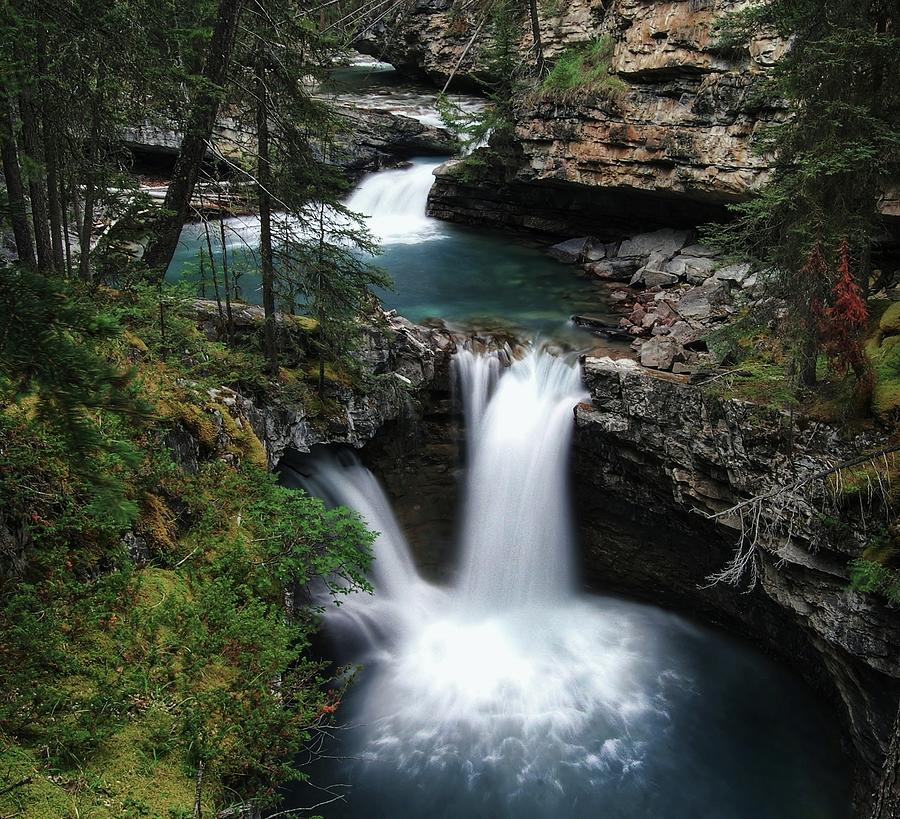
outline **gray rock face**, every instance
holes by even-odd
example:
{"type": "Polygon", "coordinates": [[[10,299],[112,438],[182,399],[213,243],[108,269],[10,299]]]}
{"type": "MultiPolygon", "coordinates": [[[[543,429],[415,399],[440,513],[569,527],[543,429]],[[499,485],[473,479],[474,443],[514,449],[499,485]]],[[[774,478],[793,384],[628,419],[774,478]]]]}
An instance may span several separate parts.
{"type": "MultiPolygon", "coordinates": [[[[307,453],[314,445],[340,443],[361,448],[386,422],[401,419],[411,411],[413,397],[438,382],[446,384],[450,359],[457,342],[448,331],[438,328],[421,328],[392,313],[383,315],[381,324],[366,329],[360,359],[373,384],[364,392],[334,385],[332,397],[341,408],[340,414],[327,419],[309,417],[303,406],[276,398],[264,403],[224,387],[213,391],[209,397],[219,409],[210,416],[211,422],[224,431],[220,412],[228,412],[238,426],[248,422],[264,447],[268,466],[274,468],[289,449],[307,453]]],[[[176,460],[186,472],[196,471],[201,447],[186,428],[179,425],[169,434],[168,443],[176,460]]],[[[238,332],[257,332],[262,319],[261,309],[253,306],[241,306],[234,311],[238,332]]],[[[215,310],[208,302],[197,301],[199,323],[207,333],[216,333],[215,310]]],[[[289,317],[277,316],[279,332],[288,332],[291,326],[289,317]]],[[[221,457],[227,460],[234,457],[222,448],[221,457]]]]}
{"type": "Polygon", "coordinates": [[[355,174],[377,170],[385,166],[397,164],[398,159],[417,153],[452,153],[454,149],[454,140],[447,129],[427,125],[413,118],[388,111],[371,108],[362,108],[357,105],[341,103],[335,109],[347,125],[347,135],[332,147],[330,154],[324,159],[355,174]]]}
{"type": "MultiPolygon", "coordinates": [[[[821,480],[795,492],[798,512],[791,527],[779,524],[779,504],[763,504],[761,515],[775,525],[775,534],[758,550],[759,585],[749,594],[746,578],[741,588],[708,584],[707,577],[722,570],[734,555],[741,519],[729,514],[716,525],[706,516],[728,510],[738,503],[820,471],[825,466],[880,444],[870,432],[843,439],[837,430],[820,424],[800,429],[801,420],[775,410],[716,397],[676,376],[644,370],[632,362],[587,359],[584,374],[592,399],[576,408],[575,459],[577,504],[588,569],[604,586],[709,615],[762,642],[793,664],[833,700],[857,767],[855,817],[870,817],[869,801],[884,760],[900,694],[900,618],[878,598],[850,590],[846,563],[862,549],[867,537],[859,513],[850,506],[840,513],[852,536],[839,539],[822,522],[821,510],[830,496],[821,480]]],[[[687,333],[690,328],[676,324],[671,330],[687,333]]]]}

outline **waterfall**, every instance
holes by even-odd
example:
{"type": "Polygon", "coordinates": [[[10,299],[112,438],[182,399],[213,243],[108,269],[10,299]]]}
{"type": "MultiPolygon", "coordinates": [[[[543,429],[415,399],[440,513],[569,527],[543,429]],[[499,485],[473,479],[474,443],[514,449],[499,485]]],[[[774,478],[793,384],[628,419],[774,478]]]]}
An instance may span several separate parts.
{"type": "Polygon", "coordinates": [[[379,172],[364,179],[345,204],[349,209],[367,216],[369,228],[377,239],[384,244],[414,244],[422,241],[443,238],[447,232],[440,221],[426,216],[426,210],[428,195],[434,180],[433,173],[439,162],[417,160],[407,168],[379,172]]]}
{"type": "Polygon", "coordinates": [[[331,817],[411,819],[552,819],[582,817],[691,819],[704,814],[730,819],[842,815],[828,809],[830,770],[806,781],[795,766],[810,755],[809,749],[770,760],[774,747],[797,747],[799,732],[792,716],[806,701],[794,699],[777,714],[779,681],[748,662],[741,649],[661,610],[619,600],[575,593],[565,475],[573,408],[583,392],[577,365],[533,350],[502,370],[496,354],[459,353],[453,365],[466,420],[468,455],[459,577],[446,590],[426,582],[416,571],[410,549],[376,480],[352,454],[318,454],[305,464],[302,484],[331,503],[354,506],[377,533],[373,574],[374,595],[351,595],[338,607],[325,605],[326,624],[341,660],[365,664],[341,708],[341,744],[325,777],[352,786],[347,803],[328,805],[331,817]],[[757,804],[761,794],[778,791],[765,807],[757,804]]]}
{"type": "Polygon", "coordinates": [[[326,452],[317,458],[312,475],[302,481],[307,491],[324,499],[333,505],[345,506],[358,512],[377,535],[373,548],[376,559],[373,564],[371,581],[377,593],[389,598],[399,597],[417,582],[418,576],[405,538],[402,534],[388,500],[373,474],[350,452],[335,454],[326,452]]]}
{"type": "Polygon", "coordinates": [[[478,433],[488,402],[500,373],[500,361],[498,355],[479,355],[469,350],[461,350],[452,359],[453,385],[457,399],[456,403],[462,407],[465,420],[465,427],[470,441],[478,437],[478,433]]]}
{"type": "MultiPolygon", "coordinates": [[[[515,361],[500,379],[487,404],[484,394],[492,376],[482,357],[479,364],[470,361],[461,367],[466,385],[471,463],[467,485],[463,537],[464,553],[460,592],[467,604],[493,608],[558,601],[572,591],[572,552],[567,473],[568,453],[573,423],[573,408],[584,395],[579,368],[555,356],[532,350],[521,361],[515,361]]],[[[459,357],[462,364],[472,355],[464,352],[459,357]]]]}

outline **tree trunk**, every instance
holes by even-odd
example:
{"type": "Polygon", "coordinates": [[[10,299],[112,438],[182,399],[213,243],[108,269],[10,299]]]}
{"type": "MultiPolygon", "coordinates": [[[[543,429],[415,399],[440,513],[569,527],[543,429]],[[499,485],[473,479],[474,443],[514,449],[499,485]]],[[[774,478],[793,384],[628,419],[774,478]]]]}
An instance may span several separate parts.
{"type": "Polygon", "coordinates": [[[202,74],[200,89],[192,104],[173,178],[169,186],[163,206],[163,213],[157,222],[154,233],[144,255],[144,261],[161,279],[175,252],[182,228],[188,216],[190,204],[201,165],[219,112],[221,89],[225,81],[233,49],[239,20],[244,0],[219,0],[217,15],[202,74]]]}
{"type": "Polygon", "coordinates": [[[85,282],[91,279],[90,261],[91,249],[91,241],[97,192],[96,170],[99,163],[100,113],[102,101],[96,97],[100,93],[99,89],[91,97],[90,103],[91,109],[91,132],[89,138],[87,152],[88,162],[84,185],[85,189],[83,207],[80,226],[79,245],[80,252],[79,263],[79,275],[85,282]]]}
{"type": "Polygon", "coordinates": [[[818,348],[817,341],[813,333],[809,333],[803,340],[797,355],[797,374],[800,385],[807,387],[814,387],[817,382],[817,370],[818,348]]]}
{"type": "Polygon", "coordinates": [[[0,157],[6,184],[11,223],[18,257],[21,263],[30,267],[36,267],[35,254],[28,222],[25,195],[22,181],[15,136],[15,119],[11,101],[3,94],[0,99],[0,157]]]}
{"type": "Polygon", "coordinates": [[[67,187],[62,175],[60,175],[59,186],[59,192],[61,219],[61,223],[63,238],[63,245],[65,260],[65,274],[67,278],[71,278],[73,273],[71,249],[70,227],[68,214],[69,208],[69,197],[67,191],[67,187]]]}
{"type": "Polygon", "coordinates": [[[538,5],[538,0],[529,0],[529,7],[535,54],[536,66],[539,75],[543,73],[545,64],[540,27],[540,21],[538,5]]]}
{"type": "Polygon", "coordinates": [[[37,112],[30,89],[24,85],[19,96],[19,107],[22,125],[22,147],[30,162],[30,168],[27,174],[38,267],[41,272],[49,272],[53,265],[52,245],[49,230],[46,182],[43,163],[44,159],[37,112]]]}
{"type": "Polygon", "coordinates": [[[44,140],[50,235],[52,251],[52,263],[56,273],[62,273],[65,268],[63,241],[63,217],[61,203],[59,176],[60,150],[55,128],[50,116],[49,91],[44,80],[48,75],[46,34],[40,29],[37,37],[39,78],[42,85],[41,123],[44,140]]]}
{"type": "Polygon", "coordinates": [[[264,351],[270,375],[276,376],[278,372],[278,354],[276,346],[275,318],[274,277],[271,230],[271,177],[268,124],[268,92],[266,83],[264,39],[260,37],[258,46],[255,73],[257,149],[258,154],[257,187],[260,224],[260,253],[264,319],[264,351]]]}
{"type": "Polygon", "coordinates": [[[93,171],[88,171],[85,181],[85,192],[83,205],[81,230],[79,238],[79,275],[82,280],[87,281],[91,280],[90,258],[93,227],[95,196],[95,185],[93,171]]]}

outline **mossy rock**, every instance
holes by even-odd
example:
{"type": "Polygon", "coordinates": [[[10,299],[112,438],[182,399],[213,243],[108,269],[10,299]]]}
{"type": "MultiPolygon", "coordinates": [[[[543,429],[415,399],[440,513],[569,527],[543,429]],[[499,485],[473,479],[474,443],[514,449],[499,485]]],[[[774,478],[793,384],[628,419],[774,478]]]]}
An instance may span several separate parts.
{"type": "Polygon", "coordinates": [[[192,403],[176,401],[165,401],[162,406],[165,416],[181,423],[198,441],[206,450],[213,450],[216,446],[220,431],[203,407],[192,403]]]}
{"type": "Polygon", "coordinates": [[[148,540],[154,551],[172,551],[176,545],[176,527],[175,516],[164,500],[158,495],[150,493],[145,496],[141,505],[141,512],[135,529],[148,540]]]}
{"type": "Polygon", "coordinates": [[[883,314],[879,322],[879,328],[884,335],[895,335],[900,334],[900,302],[893,302],[883,314]]]}
{"type": "Polygon", "coordinates": [[[296,329],[298,329],[303,332],[314,332],[319,328],[319,323],[317,319],[308,316],[298,315],[293,315],[288,317],[296,329]]]}
{"type": "Polygon", "coordinates": [[[131,348],[143,354],[147,354],[149,350],[147,344],[139,337],[127,328],[122,331],[122,337],[125,343],[131,348]]]}
{"type": "Polygon", "coordinates": [[[244,463],[265,469],[268,464],[266,450],[247,419],[234,418],[223,406],[221,413],[223,424],[223,429],[229,441],[227,451],[244,463]]]}

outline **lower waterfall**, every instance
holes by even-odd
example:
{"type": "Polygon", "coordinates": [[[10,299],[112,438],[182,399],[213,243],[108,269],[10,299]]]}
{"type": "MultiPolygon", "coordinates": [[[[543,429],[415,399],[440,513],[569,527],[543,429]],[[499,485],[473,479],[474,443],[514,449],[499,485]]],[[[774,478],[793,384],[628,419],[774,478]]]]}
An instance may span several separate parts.
{"type": "Polygon", "coordinates": [[[560,819],[567,817],[646,819],[840,817],[839,759],[832,759],[830,743],[809,743],[806,731],[822,720],[792,677],[739,643],[657,608],[577,592],[567,481],[568,456],[574,407],[584,393],[577,364],[534,350],[502,370],[496,356],[459,352],[454,368],[467,426],[467,466],[457,576],[445,589],[426,582],[416,570],[410,548],[377,481],[353,455],[326,453],[310,460],[305,488],[330,502],[356,508],[379,535],[375,548],[372,595],[354,595],[326,613],[326,625],[341,661],[363,664],[341,712],[346,720],[335,754],[313,776],[350,786],[342,798],[328,805],[327,816],[403,819],[560,819]]]}

